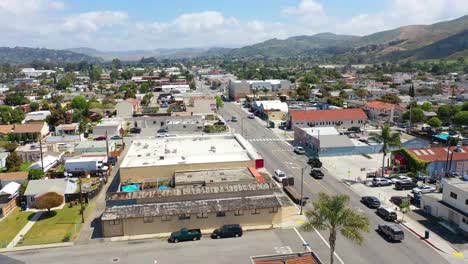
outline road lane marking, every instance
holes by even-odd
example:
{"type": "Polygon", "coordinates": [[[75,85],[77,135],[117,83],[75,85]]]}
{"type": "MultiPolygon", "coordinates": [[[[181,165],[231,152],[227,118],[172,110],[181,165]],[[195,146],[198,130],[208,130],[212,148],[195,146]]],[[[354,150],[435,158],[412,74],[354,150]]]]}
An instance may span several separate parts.
{"type": "MultiPolygon", "coordinates": [[[[322,240],[326,245],[329,249],[330,247],[330,246],[323,236],[319,233],[317,229],[314,228],[314,229],[316,233],[322,240]]],[[[344,264],[343,260],[339,257],[336,251],[335,250],[334,255],[342,264],[344,264]]]]}
{"type": "Polygon", "coordinates": [[[308,244],[299,232],[295,226],[294,228],[293,228],[296,233],[299,237],[303,243],[304,245],[308,245],[306,246],[304,246],[308,249],[306,250],[312,251],[310,247],[310,244],[309,246],[308,244]]]}

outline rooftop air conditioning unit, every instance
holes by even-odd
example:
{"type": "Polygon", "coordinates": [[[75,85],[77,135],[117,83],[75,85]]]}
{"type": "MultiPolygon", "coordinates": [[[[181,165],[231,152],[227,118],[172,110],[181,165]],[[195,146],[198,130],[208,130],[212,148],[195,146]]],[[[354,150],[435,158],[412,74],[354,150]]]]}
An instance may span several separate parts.
{"type": "Polygon", "coordinates": [[[160,156],[159,159],[160,160],[164,160],[164,156],[160,156]]]}

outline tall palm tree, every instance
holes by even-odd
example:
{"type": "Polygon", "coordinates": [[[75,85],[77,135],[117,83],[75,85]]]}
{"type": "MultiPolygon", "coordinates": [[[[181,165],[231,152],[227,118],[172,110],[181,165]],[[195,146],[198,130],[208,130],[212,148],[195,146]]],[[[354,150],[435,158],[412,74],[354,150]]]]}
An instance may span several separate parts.
{"type": "Polygon", "coordinates": [[[361,245],[364,239],[362,233],[363,232],[369,232],[369,221],[367,217],[358,213],[353,209],[348,206],[349,198],[347,195],[329,195],[325,193],[319,193],[319,199],[313,202],[314,210],[306,212],[307,221],[301,226],[304,231],[322,230],[329,229],[330,259],[330,264],[334,264],[334,258],[337,234],[339,233],[346,238],[361,245]]]}
{"type": "Polygon", "coordinates": [[[371,133],[370,136],[372,138],[377,142],[382,144],[382,147],[381,152],[383,153],[382,166],[382,171],[381,176],[384,177],[385,159],[390,150],[390,147],[400,147],[401,145],[400,134],[398,133],[391,133],[390,127],[387,125],[382,128],[382,132],[380,134],[376,133],[371,133]]]}
{"type": "Polygon", "coordinates": [[[266,97],[267,95],[267,91],[268,93],[269,89],[265,87],[263,87],[262,89],[262,93],[263,92],[266,97]]]}
{"type": "Polygon", "coordinates": [[[259,90],[260,89],[256,87],[252,89],[252,93],[254,96],[254,102],[256,99],[256,95],[258,94],[259,90]]]}

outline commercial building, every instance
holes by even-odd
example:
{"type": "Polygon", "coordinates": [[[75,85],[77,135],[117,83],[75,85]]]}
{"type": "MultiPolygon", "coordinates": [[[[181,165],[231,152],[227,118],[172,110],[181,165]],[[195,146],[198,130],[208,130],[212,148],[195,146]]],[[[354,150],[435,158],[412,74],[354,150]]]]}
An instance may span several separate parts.
{"type": "Polygon", "coordinates": [[[138,127],[143,130],[147,129],[152,130],[156,134],[157,130],[161,128],[167,129],[170,132],[202,132],[205,125],[205,120],[204,116],[200,115],[191,115],[187,116],[143,116],[124,119],[129,122],[131,127],[138,127]]]}
{"type": "Polygon", "coordinates": [[[338,129],[347,129],[353,127],[364,127],[368,120],[366,113],[360,108],[354,109],[341,109],[319,110],[290,110],[288,118],[288,126],[293,129],[295,126],[302,127],[309,127],[332,126],[336,127],[338,129]]]}
{"type": "Polygon", "coordinates": [[[436,193],[423,194],[421,200],[421,208],[429,214],[443,220],[442,224],[451,229],[455,233],[461,234],[468,238],[468,181],[460,178],[443,179],[443,190],[442,194],[436,193]]]}
{"type": "Polygon", "coordinates": [[[174,92],[185,93],[189,91],[190,91],[190,89],[189,85],[182,84],[180,85],[162,85],[161,88],[161,92],[168,93],[174,92]]]}
{"type": "Polygon", "coordinates": [[[51,74],[57,72],[53,70],[37,70],[34,68],[22,68],[21,71],[26,77],[30,78],[39,77],[43,75],[45,75],[47,76],[51,74]]]}
{"type": "Polygon", "coordinates": [[[120,180],[124,184],[163,181],[168,181],[172,179],[174,173],[182,171],[191,171],[211,169],[221,169],[245,167],[263,168],[263,160],[254,149],[251,144],[238,134],[226,134],[224,135],[214,135],[192,136],[171,137],[141,140],[134,140],[129,148],[127,155],[124,157],[120,167],[120,180]]]}
{"type": "Polygon", "coordinates": [[[74,143],[74,152],[77,153],[83,154],[84,153],[106,153],[107,151],[111,152],[115,150],[115,141],[111,140],[106,141],[104,140],[100,141],[96,141],[92,140],[94,141],[83,141],[74,143]]]}
{"type": "Polygon", "coordinates": [[[124,121],[123,119],[119,118],[107,118],[100,121],[102,122],[94,127],[93,128],[93,135],[94,137],[105,136],[107,135],[108,139],[109,138],[113,136],[120,135],[123,133],[123,129],[122,125],[124,121]]]}
{"type": "Polygon", "coordinates": [[[252,94],[252,90],[256,90],[259,94],[265,89],[271,92],[287,93],[291,87],[291,83],[287,80],[234,80],[229,82],[229,95],[230,99],[234,100],[238,100],[244,98],[248,95],[252,94]]]}
{"type": "Polygon", "coordinates": [[[273,100],[269,101],[256,101],[252,104],[252,108],[261,116],[268,119],[269,120],[275,120],[279,121],[281,120],[285,120],[288,113],[288,104],[284,102],[278,101],[280,100],[273,100]]]}

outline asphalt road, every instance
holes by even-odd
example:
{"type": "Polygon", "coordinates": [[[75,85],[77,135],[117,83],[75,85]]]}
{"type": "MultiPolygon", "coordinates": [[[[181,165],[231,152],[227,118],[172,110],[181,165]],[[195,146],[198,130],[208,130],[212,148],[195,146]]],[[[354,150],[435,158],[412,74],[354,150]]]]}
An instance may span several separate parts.
{"type": "MultiPolygon", "coordinates": [[[[251,141],[251,143],[264,158],[266,167],[271,174],[276,169],[282,169],[286,174],[294,177],[296,188],[300,191],[301,168],[306,168],[304,175],[304,196],[308,196],[312,201],[318,197],[318,193],[323,192],[331,194],[347,194],[351,198],[350,205],[358,211],[368,216],[371,224],[371,231],[365,234],[365,241],[361,247],[341,237],[337,239],[337,253],[345,263],[378,263],[382,264],[391,263],[448,263],[445,259],[426,244],[407,230],[405,230],[405,240],[401,243],[390,243],[376,232],[377,225],[385,222],[375,214],[375,210],[369,209],[360,203],[360,197],[348,187],[326,172],[324,179],[317,180],[309,176],[309,167],[307,163],[307,157],[294,154],[292,146],[281,140],[276,134],[266,127],[266,122],[258,119],[247,119],[247,115],[240,105],[232,103],[225,103],[221,113],[226,120],[231,119],[232,116],[236,116],[239,122],[228,122],[236,133],[243,134],[247,140],[263,138],[263,141],[251,141]]],[[[311,244],[311,248],[323,259],[328,260],[328,248],[315,232],[310,233],[300,232],[306,241],[311,244]]],[[[321,236],[328,240],[328,231],[320,231],[321,236]]],[[[311,202],[303,209],[310,209],[311,202]]]]}

